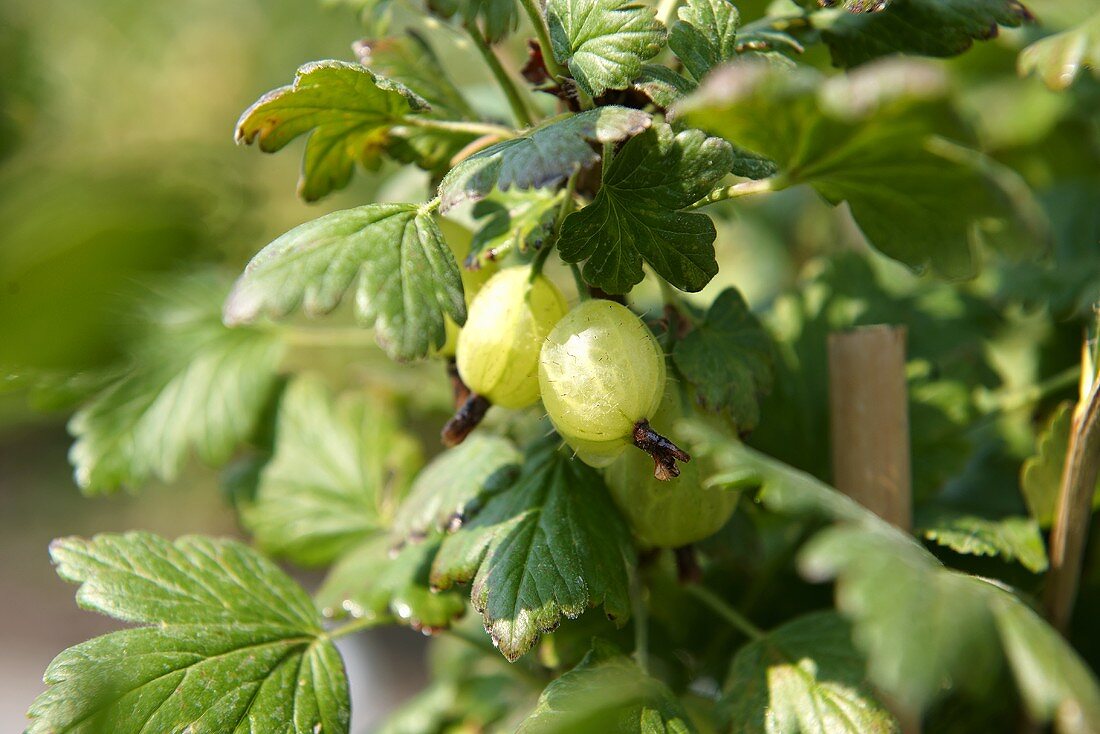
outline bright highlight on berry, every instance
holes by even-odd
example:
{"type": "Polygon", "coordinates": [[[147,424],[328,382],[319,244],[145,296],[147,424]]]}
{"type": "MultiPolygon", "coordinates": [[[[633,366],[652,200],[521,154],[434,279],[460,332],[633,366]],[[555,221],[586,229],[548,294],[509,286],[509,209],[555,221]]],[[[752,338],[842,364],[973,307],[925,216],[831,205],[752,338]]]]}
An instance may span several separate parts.
{"type": "Polygon", "coordinates": [[[565,298],[554,284],[542,275],[532,278],[528,267],[516,267],[503,270],[491,278],[473,300],[466,323],[458,337],[456,360],[459,375],[472,394],[443,429],[443,443],[456,446],[478,424],[491,404],[514,409],[534,404],[539,398],[538,362],[540,349],[545,338],[567,309],[565,298]]]}
{"type": "Polygon", "coordinates": [[[543,345],[539,361],[539,383],[544,404],[555,427],[583,461],[594,467],[608,467],[631,442],[651,455],[655,463],[654,476],[665,481],[679,475],[676,461],[689,461],[690,457],[670,441],[654,431],[648,422],[660,406],[666,382],[665,357],[654,336],[641,320],[625,307],[613,301],[597,299],[581,303],[558,322],[543,345]]]}

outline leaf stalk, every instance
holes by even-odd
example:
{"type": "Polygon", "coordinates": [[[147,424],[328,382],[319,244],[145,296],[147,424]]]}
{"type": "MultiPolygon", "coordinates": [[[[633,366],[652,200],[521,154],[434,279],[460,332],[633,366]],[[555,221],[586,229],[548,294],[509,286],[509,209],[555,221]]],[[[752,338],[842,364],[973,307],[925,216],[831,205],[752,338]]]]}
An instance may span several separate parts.
{"type": "Polygon", "coordinates": [[[761,193],[776,191],[786,188],[789,182],[783,176],[774,176],[764,179],[746,181],[713,190],[703,198],[686,207],[684,211],[689,211],[730,199],[761,193]]]}
{"type": "Polygon", "coordinates": [[[533,125],[533,118],[527,101],[476,24],[472,22],[467,22],[464,27],[504,94],[518,125],[525,128],[533,125]]]}
{"type": "Polygon", "coordinates": [[[406,125],[445,132],[462,133],[481,136],[490,135],[506,139],[516,137],[516,131],[506,126],[489,123],[438,120],[416,115],[406,115],[401,118],[402,123],[406,125]]]}
{"type": "Polygon", "coordinates": [[[568,77],[566,71],[559,65],[554,56],[553,49],[548,30],[542,11],[537,0],[520,0],[528,16],[542,51],[543,62],[550,75],[558,80],[568,77]]]}

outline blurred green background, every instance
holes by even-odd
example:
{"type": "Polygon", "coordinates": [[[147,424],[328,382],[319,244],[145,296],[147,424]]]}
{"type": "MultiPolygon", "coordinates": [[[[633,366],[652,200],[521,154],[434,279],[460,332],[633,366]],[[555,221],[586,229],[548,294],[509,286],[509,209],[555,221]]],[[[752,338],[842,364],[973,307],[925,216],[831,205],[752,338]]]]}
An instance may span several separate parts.
{"type": "MultiPolygon", "coordinates": [[[[233,124],[242,110],[265,90],[287,83],[300,63],[320,58],[351,58],[350,45],[363,32],[353,3],[324,5],[314,0],[35,0],[0,0],[0,367],[13,375],[0,393],[0,683],[0,730],[21,731],[26,707],[42,687],[39,678],[54,653],[110,628],[113,623],[75,608],[72,589],[52,574],[46,551],[50,538],[140,528],[175,536],[189,532],[236,534],[236,524],[218,489],[217,472],[194,464],[180,483],[108,498],[82,499],[71,479],[64,410],[49,410],[60,392],[27,396],[26,375],[79,391],[68,375],[108,369],[119,355],[128,328],[127,296],[152,277],[214,264],[233,274],[260,247],[292,226],[330,210],[410,191],[421,198],[426,177],[390,167],[374,178],[356,174],[351,187],[311,207],[293,195],[299,161],[293,153],[268,157],[233,145],[233,124]]],[[[1014,378],[1023,386],[1040,374],[1039,349],[1058,355],[1058,369],[1073,362],[1083,308],[1100,294],[1100,184],[1097,117],[1100,84],[1084,79],[1071,93],[1059,94],[1015,74],[1015,54],[1026,40],[1046,32],[1032,29],[1007,34],[946,65],[952,69],[962,110],[976,126],[987,151],[1021,172],[1043,200],[1053,236],[1052,255],[1043,267],[1008,265],[965,289],[998,305],[998,335],[1024,343],[990,384],[1003,388],[1014,378]],[[1056,315],[1055,327],[1044,326],[1047,311],[1056,315]]],[[[735,282],[758,308],[793,286],[813,256],[867,248],[848,217],[797,189],[727,212],[718,224],[721,271],[702,299],[735,282]]],[[[406,632],[371,636],[350,660],[358,731],[368,726],[386,706],[421,682],[418,638],[406,632]]],[[[484,70],[457,35],[436,27],[431,36],[456,81],[481,110],[500,114],[505,108],[484,70]]],[[[1078,21],[1095,6],[1095,0],[1043,0],[1028,5],[1054,30],[1078,21]]],[[[936,286],[874,256],[867,256],[892,293],[943,293],[936,286]]],[[[756,0],[740,4],[745,18],[759,17],[765,4],[756,0]]],[[[815,50],[806,60],[825,67],[825,54],[815,50]]],[[[643,287],[639,302],[658,297],[643,287]]],[[[522,49],[523,32],[509,43],[522,49]]]]}
{"type": "MultiPolygon", "coordinates": [[[[324,7],[309,0],[93,0],[0,1],[0,305],[0,363],[15,374],[60,375],[110,366],[127,331],[126,296],[150,277],[218,262],[230,273],[273,236],[322,212],[294,198],[297,163],[293,156],[262,157],[233,145],[233,124],[242,110],[261,93],[290,79],[298,64],[316,58],[347,58],[361,28],[353,7],[324,7]]],[[[115,627],[113,622],[75,608],[72,587],[58,580],[48,562],[47,545],[54,536],[143,528],[174,536],[186,533],[236,534],[237,526],[217,487],[216,472],[195,464],[177,485],[151,487],[139,494],[83,499],[72,482],[64,411],[42,411],[18,389],[0,395],[0,614],[0,731],[23,731],[25,709],[43,687],[39,678],[52,657],[63,648],[115,627]]],[[[405,635],[395,648],[384,635],[370,641],[367,651],[382,674],[376,681],[353,654],[348,665],[375,698],[356,701],[358,712],[378,711],[393,694],[393,681],[419,682],[416,637],[405,635]]],[[[325,202],[325,209],[344,207],[370,193],[360,177],[359,187],[325,202]]]]}

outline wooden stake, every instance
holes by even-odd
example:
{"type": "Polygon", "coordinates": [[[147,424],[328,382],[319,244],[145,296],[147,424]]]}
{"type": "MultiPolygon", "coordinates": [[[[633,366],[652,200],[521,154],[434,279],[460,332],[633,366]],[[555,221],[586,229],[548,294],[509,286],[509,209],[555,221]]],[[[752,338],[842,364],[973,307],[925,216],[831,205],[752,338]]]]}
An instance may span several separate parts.
{"type": "MultiPolygon", "coordinates": [[[[881,517],[908,532],[912,525],[911,467],[906,368],[906,329],[899,326],[876,325],[829,335],[828,344],[832,453],[834,481],[837,488],[881,517]]],[[[903,734],[920,734],[921,724],[919,713],[904,708],[880,693],[881,697],[897,718],[903,734]]]]}
{"type": "Polygon", "coordinates": [[[843,492],[888,521],[909,532],[912,524],[911,470],[906,370],[906,331],[904,327],[877,325],[829,335],[828,345],[833,472],[836,486],[843,492]]]}

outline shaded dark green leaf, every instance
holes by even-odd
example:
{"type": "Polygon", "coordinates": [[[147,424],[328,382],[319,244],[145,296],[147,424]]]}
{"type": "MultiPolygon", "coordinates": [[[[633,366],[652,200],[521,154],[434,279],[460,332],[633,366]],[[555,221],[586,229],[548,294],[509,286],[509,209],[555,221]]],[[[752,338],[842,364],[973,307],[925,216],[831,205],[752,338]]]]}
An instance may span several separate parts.
{"type": "MultiPolygon", "coordinates": [[[[884,8],[869,12],[826,11],[814,21],[831,53],[834,65],[847,68],[884,56],[902,54],[947,57],[958,55],[970,48],[974,40],[986,40],[997,35],[998,26],[1016,27],[1032,16],[1018,0],[889,0],[884,8]]],[[[879,4],[853,0],[865,9],[879,4]]]]}
{"type": "Polygon", "coordinates": [[[691,129],[676,133],[667,125],[659,124],[628,142],[608,167],[594,202],[565,219],[558,249],[565,262],[584,262],[583,273],[585,281],[610,293],[626,293],[643,278],[643,260],[668,282],[685,291],[700,291],[717,272],[713,244],[716,234],[708,215],[681,210],[706,195],[732,168],[732,151],[726,142],[691,129]]]}
{"type": "Polygon", "coordinates": [[[498,260],[514,250],[525,252],[538,249],[554,229],[557,213],[565,196],[564,190],[553,193],[539,190],[529,191],[512,190],[505,192],[497,192],[480,201],[474,206],[473,215],[484,222],[481,228],[474,234],[469,253],[464,263],[466,268],[475,269],[483,267],[486,263],[498,260]]]}
{"type": "Polygon", "coordinates": [[[672,357],[678,371],[695,387],[699,401],[707,408],[725,414],[742,432],[754,429],[760,419],[759,395],[770,392],[772,385],[773,347],[769,336],[736,289],[731,288],[722,292],[711,305],[703,322],[674,346],[672,357]]]}
{"type": "Polygon", "coordinates": [[[516,734],[602,734],[608,732],[648,734],[687,734],[697,731],[680,702],[663,683],[645,674],[634,662],[607,643],[597,639],[593,643],[593,647],[578,666],[553,681],[543,692],[534,710],[519,726],[516,734]]]}
{"type": "Polygon", "coordinates": [[[470,523],[445,539],[432,567],[432,586],[446,590],[455,584],[472,581],[471,598],[500,651],[510,660],[515,660],[533,647],[539,636],[556,628],[563,617],[576,618],[588,607],[602,605],[606,613],[621,623],[629,616],[628,575],[634,553],[628,528],[615,508],[599,474],[562,450],[555,435],[530,448],[516,484],[492,497],[470,523]]]}
{"type": "Polygon", "coordinates": [[[690,0],[678,9],[678,19],[670,28],[668,41],[669,46],[694,78],[699,81],[714,67],[733,58],[737,52],[737,31],[740,21],[738,10],[729,0],[690,0]]]}
{"type": "Polygon", "coordinates": [[[514,478],[523,457],[511,441],[501,437],[475,432],[461,444],[440,454],[418,474],[394,521],[392,541],[397,543],[416,539],[459,526],[466,520],[472,509],[490,489],[509,485],[514,478]]]}
{"type": "Polygon", "coordinates": [[[668,108],[679,99],[693,91],[696,85],[690,80],[668,67],[660,64],[645,64],[636,78],[632,81],[632,88],[643,93],[657,106],[663,109],[668,108]]]}
{"type": "Polygon", "coordinates": [[[503,141],[478,152],[456,165],[440,183],[441,210],[445,211],[464,201],[484,198],[494,187],[502,190],[552,187],[576,171],[598,161],[599,157],[590,144],[618,142],[641,132],[651,125],[651,117],[644,112],[617,106],[607,106],[574,115],[552,119],[515,138],[503,141]]]}

